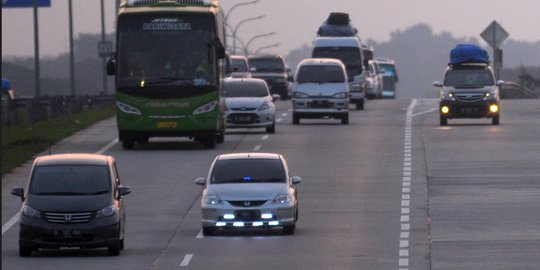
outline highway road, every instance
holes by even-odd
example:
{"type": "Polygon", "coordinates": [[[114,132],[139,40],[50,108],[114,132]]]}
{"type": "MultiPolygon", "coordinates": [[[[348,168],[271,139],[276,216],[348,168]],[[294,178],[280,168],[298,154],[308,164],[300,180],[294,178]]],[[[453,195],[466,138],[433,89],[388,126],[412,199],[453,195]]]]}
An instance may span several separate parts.
{"type": "Polygon", "coordinates": [[[22,258],[18,256],[18,228],[16,216],[20,206],[20,199],[8,193],[13,186],[24,186],[27,180],[30,163],[2,178],[2,269],[79,269],[143,269],[147,270],[184,269],[455,269],[537,269],[540,264],[540,129],[540,100],[502,100],[501,125],[494,127],[488,119],[450,120],[447,127],[439,126],[436,99],[367,100],[365,111],[351,111],[350,125],[341,125],[338,120],[302,120],[300,125],[291,125],[290,101],[277,101],[278,121],[275,134],[267,134],[262,130],[227,130],[224,144],[218,144],[215,149],[204,149],[199,145],[183,139],[151,139],[149,144],[131,151],[123,150],[116,141],[115,119],[106,120],[63,141],[50,149],[51,153],[77,152],[102,153],[115,156],[122,180],[133,191],[127,198],[126,248],[119,257],[109,257],[105,249],[90,250],[68,249],[34,252],[32,257],[22,258]],[[226,231],[210,237],[201,235],[199,202],[202,188],[193,183],[197,177],[205,176],[212,160],[217,154],[247,151],[281,153],[286,158],[293,174],[303,178],[298,188],[300,210],[296,233],[287,237],[277,230],[226,231]]]}

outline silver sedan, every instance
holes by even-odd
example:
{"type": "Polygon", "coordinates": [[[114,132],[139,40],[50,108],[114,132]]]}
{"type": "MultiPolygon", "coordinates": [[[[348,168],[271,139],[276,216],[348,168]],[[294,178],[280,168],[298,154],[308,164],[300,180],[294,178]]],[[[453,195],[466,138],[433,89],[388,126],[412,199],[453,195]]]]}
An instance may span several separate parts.
{"type": "Polygon", "coordinates": [[[273,153],[234,153],[232,154],[223,154],[216,157],[211,166],[207,178],[197,178],[195,183],[204,186],[201,200],[202,220],[202,231],[204,235],[212,235],[218,228],[247,228],[260,227],[265,228],[282,227],[284,234],[293,234],[298,216],[298,206],[296,185],[302,181],[300,177],[290,176],[286,161],[281,155],[273,153]]]}
{"type": "Polygon", "coordinates": [[[242,79],[226,79],[224,85],[224,94],[226,105],[225,120],[227,128],[265,128],[268,133],[275,133],[275,107],[274,102],[280,95],[271,95],[268,87],[265,81],[261,79],[256,79],[244,78],[242,79]]]}

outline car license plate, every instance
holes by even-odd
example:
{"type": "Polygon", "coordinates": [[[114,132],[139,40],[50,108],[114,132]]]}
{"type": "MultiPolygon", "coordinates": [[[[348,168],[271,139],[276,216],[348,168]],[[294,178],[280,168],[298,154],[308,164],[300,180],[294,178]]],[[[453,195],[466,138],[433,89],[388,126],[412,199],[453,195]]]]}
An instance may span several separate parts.
{"type": "Polygon", "coordinates": [[[60,231],[56,231],[55,234],[57,236],[68,238],[75,237],[80,237],[81,235],[81,231],[79,230],[58,230],[60,231]]]}
{"type": "Polygon", "coordinates": [[[162,122],[158,122],[157,126],[159,127],[157,128],[176,128],[177,126],[177,122],[173,121],[160,121],[162,122]]]}
{"type": "Polygon", "coordinates": [[[251,117],[249,116],[237,116],[236,119],[237,122],[251,122],[251,117]]]}

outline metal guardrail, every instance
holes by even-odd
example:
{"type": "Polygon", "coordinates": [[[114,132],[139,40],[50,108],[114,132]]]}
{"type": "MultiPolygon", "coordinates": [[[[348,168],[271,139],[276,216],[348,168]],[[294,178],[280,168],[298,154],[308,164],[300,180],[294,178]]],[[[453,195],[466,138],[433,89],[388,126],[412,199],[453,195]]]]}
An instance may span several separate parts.
{"type": "Polygon", "coordinates": [[[74,114],[93,108],[114,103],[115,99],[114,95],[102,95],[94,96],[85,95],[81,96],[46,96],[38,98],[23,97],[14,99],[6,98],[2,97],[2,126],[18,125],[24,123],[31,123],[36,121],[74,114]]]}
{"type": "Polygon", "coordinates": [[[527,88],[520,84],[515,82],[507,81],[502,88],[500,93],[502,99],[511,99],[534,98],[539,98],[540,96],[540,89],[536,90],[536,91],[533,89],[527,88]]]}

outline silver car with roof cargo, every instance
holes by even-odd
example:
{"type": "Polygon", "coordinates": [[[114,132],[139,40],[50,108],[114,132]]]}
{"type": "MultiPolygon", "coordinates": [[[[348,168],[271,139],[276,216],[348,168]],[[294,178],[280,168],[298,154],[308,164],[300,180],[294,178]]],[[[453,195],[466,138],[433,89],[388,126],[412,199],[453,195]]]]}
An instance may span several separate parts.
{"type": "Polygon", "coordinates": [[[201,199],[202,223],[202,231],[204,235],[212,235],[220,228],[282,228],[284,234],[293,234],[298,216],[297,184],[301,183],[301,177],[291,176],[286,161],[280,154],[270,153],[233,153],[219,155],[214,160],[206,178],[197,178],[195,183],[204,187],[201,199]]]}
{"type": "Polygon", "coordinates": [[[261,79],[248,78],[242,79],[228,79],[224,81],[224,94],[226,106],[225,117],[226,128],[265,128],[266,132],[271,133],[275,133],[275,108],[274,101],[281,96],[275,94],[271,95],[268,87],[265,81],[261,79]]]}

